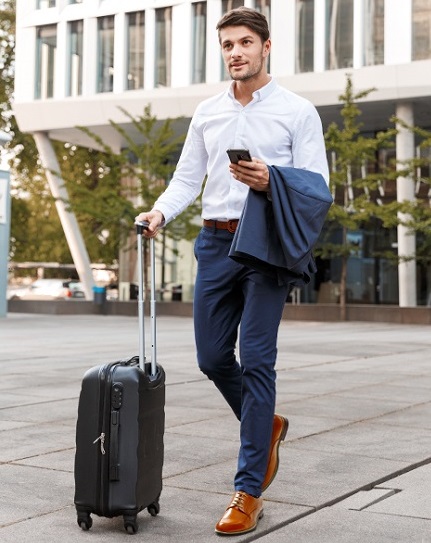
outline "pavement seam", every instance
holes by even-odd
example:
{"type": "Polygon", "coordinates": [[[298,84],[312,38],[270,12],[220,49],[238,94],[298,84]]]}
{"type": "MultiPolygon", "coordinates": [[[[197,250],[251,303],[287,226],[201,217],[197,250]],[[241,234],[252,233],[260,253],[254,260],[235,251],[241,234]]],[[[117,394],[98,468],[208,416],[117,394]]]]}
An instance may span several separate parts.
{"type": "MultiPolygon", "coordinates": [[[[60,449],[50,450],[46,452],[33,455],[26,457],[19,458],[11,460],[7,460],[0,463],[2,464],[17,464],[20,462],[34,458],[38,458],[49,455],[62,452],[73,450],[75,450],[75,446],[71,447],[67,447],[60,449]]],[[[53,469],[51,468],[45,468],[41,466],[28,466],[29,467],[33,467],[43,469],[53,469]]],[[[21,464],[26,466],[28,465],[25,464],[21,464]]],[[[63,470],[58,470],[61,471],[65,471],[63,470]]]]}
{"type": "MultiPolygon", "coordinates": [[[[385,416],[404,411],[406,411],[411,408],[426,405],[430,403],[428,400],[424,402],[420,402],[417,404],[404,406],[387,412],[383,414],[370,417],[359,420],[351,421],[341,424],[336,427],[336,430],[345,428],[359,424],[371,422],[378,423],[380,418],[385,416]]],[[[308,438],[322,435],[333,432],[335,428],[331,428],[323,430],[295,438],[291,439],[288,439],[287,443],[293,443],[298,442],[304,440],[308,438]]],[[[398,427],[398,425],[394,424],[388,424],[394,427],[398,427]]],[[[331,394],[331,396],[337,396],[337,394],[331,394]]],[[[338,419],[340,422],[346,419],[338,419]]],[[[326,418],[325,416],[320,418],[326,418]]]]}
{"type": "Polygon", "coordinates": [[[40,401],[29,403],[25,403],[17,405],[10,406],[0,407],[0,411],[7,410],[15,409],[24,407],[28,407],[48,404],[53,403],[65,402],[66,401],[74,400],[78,401],[78,396],[73,396],[75,397],[65,398],[53,399],[40,401]]]}
{"type": "Polygon", "coordinates": [[[3,524],[0,524],[0,529],[15,525],[21,523],[38,518],[39,518],[53,514],[70,508],[75,506],[69,504],[53,510],[52,510],[44,512],[30,516],[21,518],[11,522],[3,524]]]}
{"type": "Polygon", "coordinates": [[[253,534],[248,538],[243,539],[240,543],[250,543],[258,540],[267,535],[285,527],[295,522],[320,511],[325,508],[330,507],[345,500],[346,499],[361,491],[366,491],[371,489],[425,465],[431,464],[431,457],[412,464],[394,472],[375,481],[367,484],[322,504],[315,506],[309,506],[311,509],[295,516],[285,521],[275,525],[257,534],[253,534]]]}
{"type": "MultiPolygon", "coordinates": [[[[406,351],[395,351],[390,353],[378,353],[366,355],[349,357],[344,358],[335,360],[329,360],[322,362],[318,362],[312,363],[305,365],[294,365],[287,367],[278,369],[277,371],[291,371],[300,370],[306,368],[310,368],[322,366],[327,366],[336,365],[340,363],[355,361],[366,360],[373,358],[377,359],[389,357],[396,355],[406,354],[406,351]]],[[[429,347],[425,343],[423,346],[414,350],[409,350],[407,354],[417,353],[423,351],[427,351],[429,347]]],[[[296,352],[293,350],[289,351],[289,356],[293,356],[296,352]]]]}

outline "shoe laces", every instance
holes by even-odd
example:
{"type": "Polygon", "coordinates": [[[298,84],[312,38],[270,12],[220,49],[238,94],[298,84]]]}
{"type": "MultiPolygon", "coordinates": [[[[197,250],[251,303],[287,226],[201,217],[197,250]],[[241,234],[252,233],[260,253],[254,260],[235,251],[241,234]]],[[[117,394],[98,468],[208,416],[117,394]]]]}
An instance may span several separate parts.
{"type": "Polygon", "coordinates": [[[244,507],[245,493],[241,491],[237,491],[239,492],[236,492],[232,500],[231,505],[230,507],[234,507],[239,509],[240,511],[244,512],[244,507]]]}

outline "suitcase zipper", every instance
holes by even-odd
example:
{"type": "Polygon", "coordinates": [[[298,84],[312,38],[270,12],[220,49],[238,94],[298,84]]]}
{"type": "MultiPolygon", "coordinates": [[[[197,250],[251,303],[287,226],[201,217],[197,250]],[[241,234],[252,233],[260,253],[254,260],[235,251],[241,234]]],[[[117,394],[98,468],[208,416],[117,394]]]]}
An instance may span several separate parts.
{"type": "Polygon", "coordinates": [[[99,435],[94,442],[96,444],[100,441],[99,468],[99,483],[98,487],[99,491],[98,500],[100,511],[104,515],[109,512],[109,460],[109,446],[105,448],[105,444],[109,444],[110,434],[109,436],[110,425],[109,421],[110,415],[110,389],[112,381],[112,373],[113,367],[119,362],[115,362],[103,366],[100,370],[100,412],[102,416],[100,431],[99,435]]]}
{"type": "Polygon", "coordinates": [[[103,431],[97,439],[93,441],[93,444],[96,444],[99,440],[100,442],[100,446],[101,454],[105,456],[106,452],[104,448],[105,437],[105,433],[103,431]]]}

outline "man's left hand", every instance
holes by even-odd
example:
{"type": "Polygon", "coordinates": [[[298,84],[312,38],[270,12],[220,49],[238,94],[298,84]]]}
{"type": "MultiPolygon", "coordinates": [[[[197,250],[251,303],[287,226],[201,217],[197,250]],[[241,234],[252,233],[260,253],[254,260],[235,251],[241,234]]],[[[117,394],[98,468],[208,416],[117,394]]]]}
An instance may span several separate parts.
{"type": "Polygon", "coordinates": [[[267,165],[261,160],[255,157],[252,157],[252,162],[241,160],[236,164],[231,163],[229,167],[232,175],[235,179],[247,185],[251,188],[257,191],[269,192],[269,171],[267,165]]]}

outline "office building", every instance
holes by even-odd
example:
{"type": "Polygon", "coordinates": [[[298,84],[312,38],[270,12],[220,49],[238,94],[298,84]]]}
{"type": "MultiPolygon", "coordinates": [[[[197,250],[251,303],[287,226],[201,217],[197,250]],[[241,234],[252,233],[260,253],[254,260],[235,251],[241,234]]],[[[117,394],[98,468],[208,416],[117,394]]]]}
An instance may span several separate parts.
{"type": "MultiPolygon", "coordinates": [[[[339,119],[339,96],[344,91],[347,73],[351,74],[355,89],[376,88],[361,103],[363,132],[371,134],[389,127],[391,115],[427,129],[431,126],[431,0],[121,0],[17,0],[17,32],[15,97],[14,108],[21,130],[34,134],[44,166],[52,170],[55,163],[50,141],[55,140],[90,146],[87,136],[75,127],[85,124],[118,151],[125,143],[110,124],[110,119],[131,129],[119,105],[133,115],[141,115],[146,104],[159,119],[184,117],[186,125],[199,101],[223,90],[227,85],[215,29],[217,21],[226,10],[243,5],[261,10],[269,18],[273,45],[270,61],[270,73],[285,87],[309,99],[318,108],[325,129],[332,120],[339,119]]],[[[426,303],[431,286],[429,272],[417,266],[414,259],[401,262],[398,267],[367,254],[370,238],[380,234],[378,230],[353,233],[362,249],[350,264],[348,280],[351,302],[392,303],[407,306],[426,303]]],[[[87,263],[74,218],[65,211],[61,218],[75,262],[85,282],[87,263]]],[[[172,267],[171,282],[183,284],[187,293],[192,287],[194,266],[191,248],[180,247],[182,256],[172,267]]],[[[404,132],[397,137],[395,156],[401,160],[415,155],[417,143],[411,133],[404,132]]],[[[416,239],[400,227],[391,245],[399,254],[414,255],[416,239]]],[[[406,180],[397,187],[399,199],[415,197],[414,180],[406,180]]],[[[337,284],[337,266],[330,264],[323,281],[337,284]]],[[[310,302],[319,298],[309,290],[304,296],[310,302]]],[[[59,180],[52,179],[52,190],[59,190],[59,180]]],[[[323,300],[331,301],[331,294],[327,290],[323,300]]]]}

